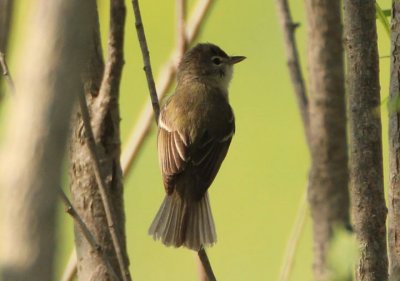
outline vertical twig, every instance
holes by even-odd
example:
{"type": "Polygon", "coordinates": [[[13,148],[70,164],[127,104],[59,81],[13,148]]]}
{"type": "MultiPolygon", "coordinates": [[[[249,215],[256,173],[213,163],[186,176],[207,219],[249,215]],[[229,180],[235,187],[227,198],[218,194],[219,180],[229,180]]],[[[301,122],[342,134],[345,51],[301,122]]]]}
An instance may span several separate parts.
{"type": "Polygon", "coordinates": [[[0,51],[0,65],[2,69],[2,74],[5,78],[9,86],[11,94],[14,96],[15,96],[15,86],[12,78],[10,74],[9,73],[8,67],[4,53],[0,51]]]}
{"type": "Polygon", "coordinates": [[[284,43],[286,52],[287,64],[289,71],[290,76],[296,97],[302,120],[306,138],[308,145],[310,137],[308,106],[308,98],[307,98],[304,80],[302,75],[295,37],[295,31],[299,24],[294,23],[291,16],[287,0],[275,0],[279,21],[283,35],[284,39],[284,43]]]}
{"type": "Polygon", "coordinates": [[[157,93],[153,76],[151,66],[149,52],[146,39],[142,20],[140,12],[138,0],[132,0],[132,2],[135,18],[135,24],[138,38],[142,53],[144,65],[144,69],[146,76],[152,104],[156,122],[158,125],[158,119],[160,111],[160,108],[157,93]]]}
{"type": "MultiPolygon", "coordinates": [[[[302,120],[305,135],[308,146],[310,150],[310,133],[308,100],[304,80],[301,69],[295,37],[295,31],[299,24],[294,23],[291,16],[288,1],[286,0],[275,0],[278,17],[284,40],[284,44],[286,52],[287,64],[293,88],[296,98],[302,120]]],[[[306,191],[300,208],[297,214],[297,218],[290,238],[287,247],[283,262],[281,266],[279,281],[286,281],[289,277],[291,272],[295,254],[301,232],[303,228],[306,215],[307,206],[306,191]]]]}
{"type": "Polygon", "coordinates": [[[216,281],[216,277],[215,277],[205,250],[206,249],[202,248],[198,251],[198,255],[201,262],[205,271],[208,281],[216,281]]]}
{"type": "MultiPolygon", "coordinates": [[[[66,212],[71,215],[71,216],[77,223],[80,229],[94,251],[95,251],[101,256],[105,263],[107,267],[107,269],[110,275],[117,281],[119,280],[109,261],[107,256],[103,253],[101,246],[98,244],[86,225],[81,218],[75,209],[70,201],[65,194],[61,188],[60,190],[60,195],[66,207],[66,212]]],[[[73,252],[76,257],[76,253],[74,250],[73,252]]],[[[73,276],[75,274],[73,274],[69,276],[73,276]]],[[[69,280],[71,279],[66,279],[69,280]]]]}
{"type": "Polygon", "coordinates": [[[111,0],[110,5],[110,27],[108,41],[107,58],[98,98],[95,100],[96,114],[92,116],[91,123],[93,127],[93,133],[96,138],[101,135],[101,130],[104,125],[104,121],[110,108],[110,103],[114,98],[118,99],[120,83],[124,61],[123,45],[124,43],[124,32],[126,12],[126,8],[123,0],[111,0]]]}
{"type": "Polygon", "coordinates": [[[394,0],[392,3],[392,18],[390,27],[391,31],[391,44],[390,89],[388,105],[389,113],[389,174],[388,197],[388,241],[389,263],[389,280],[400,280],[400,240],[397,238],[400,237],[400,168],[399,164],[400,160],[400,141],[399,137],[400,133],[400,113],[399,109],[400,101],[400,51],[400,0],[394,0]]]}
{"type": "Polygon", "coordinates": [[[79,101],[87,142],[91,158],[92,158],[93,168],[96,179],[103,204],[106,217],[113,244],[116,254],[122,277],[124,281],[130,281],[131,279],[129,269],[125,263],[125,260],[123,256],[121,244],[119,236],[116,230],[115,216],[112,207],[108,193],[105,181],[101,172],[99,160],[96,151],[96,146],[92,129],[90,123],[90,118],[87,104],[85,96],[83,90],[79,94],[79,101]]]}

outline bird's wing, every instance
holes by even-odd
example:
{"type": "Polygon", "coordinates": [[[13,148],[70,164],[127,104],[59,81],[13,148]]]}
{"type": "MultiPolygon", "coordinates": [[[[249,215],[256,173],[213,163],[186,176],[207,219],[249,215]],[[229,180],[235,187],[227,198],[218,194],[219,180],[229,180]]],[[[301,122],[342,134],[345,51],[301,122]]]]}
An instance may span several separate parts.
{"type": "Polygon", "coordinates": [[[214,180],[227,153],[235,130],[234,121],[232,118],[232,122],[226,128],[225,134],[217,136],[212,136],[208,131],[203,135],[202,142],[193,153],[192,151],[190,158],[191,167],[194,169],[196,193],[199,197],[203,195],[214,180]]]}
{"type": "Polygon", "coordinates": [[[172,126],[174,125],[168,123],[165,117],[165,111],[161,111],[159,119],[158,134],[158,150],[159,160],[165,188],[167,193],[171,194],[174,188],[173,183],[176,176],[183,172],[189,160],[188,149],[188,142],[189,138],[185,135],[172,126]]]}

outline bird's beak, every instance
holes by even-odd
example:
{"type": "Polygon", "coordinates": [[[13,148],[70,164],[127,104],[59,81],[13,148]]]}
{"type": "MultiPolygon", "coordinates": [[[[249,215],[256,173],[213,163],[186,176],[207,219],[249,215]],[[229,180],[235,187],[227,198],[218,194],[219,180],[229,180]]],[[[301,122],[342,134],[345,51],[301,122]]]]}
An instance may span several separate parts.
{"type": "Polygon", "coordinates": [[[235,64],[240,62],[244,60],[246,57],[244,56],[231,56],[230,58],[230,62],[231,64],[235,64]]]}

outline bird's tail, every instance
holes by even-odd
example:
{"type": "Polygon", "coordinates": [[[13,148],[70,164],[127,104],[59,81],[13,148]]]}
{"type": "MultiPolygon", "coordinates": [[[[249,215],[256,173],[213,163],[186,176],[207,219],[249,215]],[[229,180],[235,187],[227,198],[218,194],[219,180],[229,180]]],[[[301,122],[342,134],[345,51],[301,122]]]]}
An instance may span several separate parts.
{"type": "Polygon", "coordinates": [[[202,247],[209,247],[216,243],[217,239],[214,222],[211,211],[208,194],[207,192],[200,201],[194,202],[187,202],[180,197],[175,191],[172,195],[166,195],[162,204],[158,212],[149,229],[149,234],[156,240],[160,239],[166,246],[172,246],[177,247],[184,246],[190,249],[197,251],[202,247]]]}

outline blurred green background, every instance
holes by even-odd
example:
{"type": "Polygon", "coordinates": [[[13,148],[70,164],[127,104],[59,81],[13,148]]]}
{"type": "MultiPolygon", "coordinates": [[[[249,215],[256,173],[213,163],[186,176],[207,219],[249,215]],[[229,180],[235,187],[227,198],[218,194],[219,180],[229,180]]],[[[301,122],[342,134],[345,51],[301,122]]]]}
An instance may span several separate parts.
{"type": "MultiPolygon", "coordinates": [[[[307,174],[310,162],[301,122],[288,74],[281,33],[277,19],[274,1],[262,1],[220,0],[215,3],[197,42],[211,42],[217,44],[229,54],[248,56],[246,60],[235,67],[235,73],[230,89],[230,100],[236,116],[236,133],[227,157],[210,191],[211,203],[218,234],[218,243],[208,251],[217,280],[277,280],[288,238],[307,184],[307,174]]],[[[140,281],[198,280],[198,271],[194,252],[184,249],[165,248],[160,242],[154,242],[147,234],[147,230],[163,198],[164,194],[157,158],[155,132],[154,127],[131,172],[125,181],[125,198],[127,237],[133,279],[140,281]]],[[[126,0],[127,12],[125,47],[125,61],[121,89],[121,132],[124,145],[145,103],[150,101],[142,65],[142,59],[135,31],[131,2],[126,0]]],[[[155,77],[169,56],[175,42],[175,0],[162,1],[140,1],[143,20],[155,77]]],[[[24,42],[24,31],[29,22],[29,15],[33,1],[17,0],[9,53],[9,64],[11,73],[18,72],[18,53],[24,42]]],[[[312,252],[310,219],[308,217],[296,256],[291,280],[312,280],[312,252]]],[[[57,273],[59,277],[73,247],[72,222],[60,204],[59,242],[57,258],[57,273]]],[[[303,1],[290,2],[294,21],[302,23],[296,34],[302,66],[306,72],[306,34],[303,1]]],[[[99,5],[103,45],[105,52],[108,30],[108,1],[100,0],[99,5]]],[[[381,59],[381,94],[384,99],[388,94],[389,70],[389,59],[381,59]]],[[[378,21],[380,55],[390,55],[390,40],[378,21]]],[[[387,163],[387,111],[383,105],[384,158],[387,163]]],[[[0,120],[6,120],[8,107],[12,100],[8,95],[0,106],[0,120]]],[[[390,8],[390,0],[378,1],[382,8],[390,8]]],[[[195,1],[191,0],[188,5],[189,15],[195,1]]]]}

